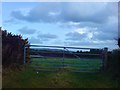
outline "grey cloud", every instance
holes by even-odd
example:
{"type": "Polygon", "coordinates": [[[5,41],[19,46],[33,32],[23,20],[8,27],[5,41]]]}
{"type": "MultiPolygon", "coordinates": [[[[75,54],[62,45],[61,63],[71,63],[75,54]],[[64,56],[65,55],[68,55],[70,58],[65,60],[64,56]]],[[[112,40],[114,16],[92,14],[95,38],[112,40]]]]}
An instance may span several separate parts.
{"type": "Polygon", "coordinates": [[[23,34],[34,34],[36,31],[36,29],[32,29],[25,26],[25,27],[20,28],[18,31],[23,34]]]}
{"type": "MultiPolygon", "coordinates": [[[[109,20],[108,23],[103,24],[99,27],[98,28],[97,32],[98,32],[97,36],[96,34],[94,34],[94,38],[101,40],[116,40],[114,39],[118,37],[118,24],[117,20],[112,19],[113,20],[109,20]]],[[[116,18],[117,19],[117,15],[116,18]]]]}
{"type": "Polygon", "coordinates": [[[17,19],[26,21],[31,22],[45,22],[49,23],[54,22],[70,22],[68,21],[77,22],[85,22],[90,21],[88,22],[102,23],[106,21],[108,16],[113,14],[114,12],[115,14],[116,8],[114,3],[108,3],[104,5],[104,3],[82,3],[84,2],[78,3],[79,2],[75,3],[68,2],[64,3],[66,2],[58,3],[51,3],[45,2],[47,3],[43,2],[45,3],[40,3],[39,6],[36,7],[30,10],[26,16],[21,13],[21,11],[13,11],[11,15],[15,18],[17,19]],[[53,14],[50,14],[51,13],[53,14]],[[56,13],[58,14],[55,14],[56,13]]]}
{"type": "Polygon", "coordinates": [[[35,44],[43,44],[43,43],[39,38],[35,37],[31,37],[29,40],[30,43],[35,44]]]}
{"type": "MultiPolygon", "coordinates": [[[[37,18],[39,17],[33,16],[26,16],[21,13],[21,11],[13,11],[11,14],[11,16],[19,20],[32,22],[38,22],[41,21],[37,18]]],[[[32,13],[32,15],[33,15],[33,14],[32,13]]]]}
{"type": "Polygon", "coordinates": [[[66,45],[71,46],[76,46],[89,47],[89,48],[92,47],[96,48],[94,47],[99,48],[97,47],[101,48],[108,47],[110,49],[116,48],[117,46],[118,45],[114,45],[112,44],[116,41],[112,40],[114,41],[110,40],[112,41],[107,40],[109,41],[101,41],[93,42],[89,41],[85,40],[87,41],[66,41],[66,45]]]}
{"type": "Polygon", "coordinates": [[[87,34],[92,33],[93,33],[92,41],[93,40],[100,40],[104,41],[109,40],[116,40],[114,39],[118,37],[118,23],[116,19],[117,19],[117,14],[115,18],[115,16],[113,17],[109,17],[108,21],[105,23],[100,24],[85,22],[78,24],[80,25],[76,27],[79,28],[83,28],[87,26],[88,27],[88,31],[85,33],[89,33],[87,34]]]}
{"type": "Polygon", "coordinates": [[[19,11],[14,11],[11,13],[11,17],[12,15],[15,19],[16,18],[20,20],[24,20],[25,18],[25,16],[19,11]]]}
{"type": "Polygon", "coordinates": [[[11,18],[12,19],[6,20],[5,19],[4,23],[12,23],[10,22],[15,23],[16,22],[15,19],[11,18]]]}
{"type": "Polygon", "coordinates": [[[55,22],[58,18],[57,16],[59,15],[60,4],[59,6],[60,3],[40,3],[38,7],[37,5],[36,7],[31,9],[28,13],[27,15],[23,15],[21,11],[13,11],[11,14],[11,16],[17,19],[30,22],[49,22],[47,23],[51,22],[55,22]],[[57,13],[59,14],[54,14],[57,13]]]}
{"type": "Polygon", "coordinates": [[[46,44],[46,42],[48,42],[52,40],[57,38],[57,36],[52,34],[40,34],[36,37],[32,37],[29,39],[30,43],[37,44],[46,44]]]}
{"type": "Polygon", "coordinates": [[[111,33],[108,31],[106,32],[100,32],[97,34],[93,34],[93,39],[96,40],[100,40],[104,41],[109,40],[115,40],[116,37],[117,39],[117,35],[113,33],[111,33]]]}
{"type": "Polygon", "coordinates": [[[93,43],[88,41],[66,41],[67,46],[68,45],[77,46],[88,46],[93,45],[93,43]]]}
{"type": "MultiPolygon", "coordinates": [[[[80,27],[86,27],[84,26],[91,27],[102,27],[103,24],[99,23],[91,22],[81,22],[79,26],[80,27]]],[[[105,24],[105,23],[104,22],[104,24],[105,24]]]]}
{"type": "Polygon", "coordinates": [[[68,21],[79,22],[89,22],[87,21],[91,22],[100,23],[104,23],[106,20],[107,22],[108,16],[113,15],[116,11],[117,13],[117,6],[116,8],[117,3],[105,3],[107,4],[102,3],[98,3],[92,2],[94,3],[88,2],[90,3],[67,3],[67,4],[64,8],[62,13],[64,20],[68,21]]]}
{"type": "Polygon", "coordinates": [[[57,36],[52,34],[46,33],[48,34],[39,34],[38,37],[39,38],[43,41],[49,41],[57,38],[57,36]]]}
{"type": "Polygon", "coordinates": [[[3,21],[3,24],[10,25],[21,24],[25,23],[22,21],[20,21],[14,18],[10,18],[10,19],[3,21]]]}
{"type": "Polygon", "coordinates": [[[86,33],[81,34],[77,32],[70,32],[66,34],[66,38],[67,36],[66,40],[71,40],[75,41],[73,40],[78,41],[78,40],[81,41],[79,40],[84,39],[88,36],[87,35],[86,33]]]}
{"type": "MultiPolygon", "coordinates": [[[[83,45],[85,44],[96,45],[96,44],[92,42],[92,41],[97,40],[101,41],[106,42],[114,40],[117,36],[117,24],[114,19],[109,20],[109,17],[117,17],[117,3],[79,3],[67,3],[51,3],[45,2],[47,3],[40,3],[38,7],[33,8],[25,15],[20,11],[13,11],[11,15],[12,15],[12,17],[18,20],[30,22],[30,23],[33,22],[40,23],[38,22],[49,23],[53,23],[60,22],[62,29],[63,27],[72,28],[82,28],[87,26],[88,27],[94,28],[96,27],[99,29],[95,30],[88,30],[88,32],[83,34],[82,34],[75,32],[71,32],[66,34],[66,41],[77,41],[74,43],[70,43],[76,45],[83,44],[83,45]],[[91,32],[89,31],[93,32],[93,38],[92,38],[91,42],[85,41],[83,40],[87,37],[87,33],[91,32]],[[95,34],[94,32],[98,32],[100,34],[95,34]],[[72,24],[68,23],[70,22],[74,22],[72,24]],[[79,24],[74,24],[77,23],[79,24]]],[[[54,39],[58,38],[57,37],[56,35],[46,34],[42,34],[38,35],[38,38],[43,41],[48,41],[54,39]]],[[[106,44],[107,46],[107,43],[106,44]]]]}
{"type": "Polygon", "coordinates": [[[59,23],[59,27],[64,28],[71,28],[69,29],[73,28],[77,28],[81,26],[81,23],[80,22],[76,23],[77,22],[67,22],[65,23],[59,23]]]}
{"type": "MultiPolygon", "coordinates": [[[[88,23],[81,23],[76,26],[77,25],[74,26],[73,24],[70,28],[69,24],[67,27],[67,25],[64,27],[69,28],[78,29],[79,28],[83,28],[87,26],[88,28],[88,32],[87,30],[86,34],[80,35],[80,34],[76,32],[72,33],[72,36],[70,33],[69,36],[67,34],[67,40],[80,40],[84,38],[84,39],[87,38],[87,34],[92,33],[93,33],[93,38],[92,36],[91,41],[98,40],[106,41],[109,40],[113,40],[117,39],[118,35],[118,29],[117,22],[113,23],[108,22],[110,23],[109,24],[107,23],[102,24],[88,23]],[[96,28],[98,29],[93,29],[96,28]]],[[[111,21],[114,22],[114,21],[115,20],[111,21]]]]}

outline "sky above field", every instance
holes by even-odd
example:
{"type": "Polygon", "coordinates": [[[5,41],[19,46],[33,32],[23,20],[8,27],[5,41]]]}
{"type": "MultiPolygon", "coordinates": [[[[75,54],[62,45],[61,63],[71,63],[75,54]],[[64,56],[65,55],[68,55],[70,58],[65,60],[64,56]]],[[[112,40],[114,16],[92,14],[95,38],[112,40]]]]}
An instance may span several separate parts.
{"type": "Polygon", "coordinates": [[[2,5],[2,25],[3,29],[5,29],[14,34],[21,34],[24,38],[28,38],[28,39],[31,44],[50,45],[70,46],[85,47],[95,47],[102,48],[107,47],[111,49],[117,48],[117,42],[118,41],[114,40],[118,38],[118,3],[116,2],[89,2],[3,2],[2,5]]]}

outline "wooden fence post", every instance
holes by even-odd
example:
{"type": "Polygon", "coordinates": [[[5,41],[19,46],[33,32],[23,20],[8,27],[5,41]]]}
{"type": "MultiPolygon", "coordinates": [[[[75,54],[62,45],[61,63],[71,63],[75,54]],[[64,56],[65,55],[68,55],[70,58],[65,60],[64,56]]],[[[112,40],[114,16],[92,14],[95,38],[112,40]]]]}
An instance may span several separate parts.
{"type": "Polygon", "coordinates": [[[26,44],[24,47],[24,64],[26,64],[26,44]]]}
{"type": "Polygon", "coordinates": [[[108,48],[106,46],[103,50],[103,70],[105,71],[107,67],[107,58],[108,54],[107,56],[108,48]]]}

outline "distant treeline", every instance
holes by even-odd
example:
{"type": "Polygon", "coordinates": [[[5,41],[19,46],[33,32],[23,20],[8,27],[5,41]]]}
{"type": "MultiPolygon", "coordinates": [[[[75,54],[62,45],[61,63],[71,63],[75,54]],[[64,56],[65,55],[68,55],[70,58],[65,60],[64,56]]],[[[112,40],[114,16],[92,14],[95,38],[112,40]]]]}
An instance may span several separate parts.
{"type": "Polygon", "coordinates": [[[23,39],[21,35],[15,35],[6,31],[7,30],[2,30],[2,63],[3,67],[8,67],[12,65],[16,65],[14,64],[20,65],[24,63],[24,47],[27,43],[28,45],[28,39],[23,39]]]}
{"type": "MultiPolygon", "coordinates": [[[[102,58],[102,50],[100,49],[90,49],[90,51],[78,51],[80,50],[74,51],[64,51],[64,57],[71,58],[76,58],[76,56],[80,57],[81,58],[102,58]]],[[[43,57],[63,57],[63,51],[61,48],[60,50],[54,49],[30,49],[30,55],[39,55],[43,57]]]]}
{"type": "MultiPolygon", "coordinates": [[[[67,52],[80,53],[84,53],[97,54],[101,54],[103,50],[101,49],[90,49],[90,51],[84,51],[80,50],[74,51],[68,50],[70,51],[66,50],[63,52],[67,52]]],[[[61,49],[30,49],[31,53],[45,52],[52,52],[50,53],[54,52],[58,53],[61,52],[62,54],[63,50],[61,49]]]]}

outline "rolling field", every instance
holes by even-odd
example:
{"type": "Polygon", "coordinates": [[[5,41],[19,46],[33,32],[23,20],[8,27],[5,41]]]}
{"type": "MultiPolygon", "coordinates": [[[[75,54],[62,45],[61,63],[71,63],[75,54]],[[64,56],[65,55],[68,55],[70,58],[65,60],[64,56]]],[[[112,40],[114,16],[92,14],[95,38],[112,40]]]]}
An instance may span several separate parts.
{"type": "Polygon", "coordinates": [[[34,70],[43,71],[41,70],[48,71],[46,70],[51,71],[58,71],[62,69],[62,70],[64,69],[66,71],[81,72],[95,72],[99,71],[102,66],[102,60],[100,59],[86,59],[70,58],[64,58],[64,60],[61,58],[32,58],[32,61],[31,66],[34,68],[36,69],[34,70]]]}

